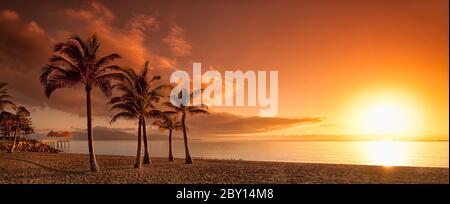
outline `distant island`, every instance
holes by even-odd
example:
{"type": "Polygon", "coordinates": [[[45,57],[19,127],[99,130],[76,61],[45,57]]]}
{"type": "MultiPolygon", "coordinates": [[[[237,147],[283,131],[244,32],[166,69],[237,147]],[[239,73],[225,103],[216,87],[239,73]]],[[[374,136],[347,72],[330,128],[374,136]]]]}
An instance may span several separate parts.
{"type": "MultiPolygon", "coordinates": [[[[136,133],[131,132],[127,132],[125,131],[112,128],[105,127],[99,126],[97,126],[93,128],[93,130],[94,136],[96,140],[136,140],[136,133]]],[[[73,131],[67,131],[71,133],[71,139],[74,140],[87,140],[86,134],[85,130],[77,130],[73,131]]],[[[168,136],[163,134],[152,134],[151,136],[152,140],[167,140],[168,136]]],[[[51,133],[40,133],[35,135],[40,138],[45,137],[51,133]]],[[[183,138],[179,137],[174,136],[173,139],[175,140],[179,140],[183,138]]]]}

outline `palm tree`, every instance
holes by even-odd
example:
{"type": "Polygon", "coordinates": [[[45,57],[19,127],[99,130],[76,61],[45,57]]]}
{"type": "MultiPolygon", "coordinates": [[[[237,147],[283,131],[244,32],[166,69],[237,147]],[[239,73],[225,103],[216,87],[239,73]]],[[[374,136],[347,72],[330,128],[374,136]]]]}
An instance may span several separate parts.
{"type": "Polygon", "coordinates": [[[181,130],[183,126],[180,120],[178,120],[177,113],[178,112],[170,111],[164,111],[163,114],[163,119],[154,121],[152,125],[158,126],[160,130],[169,130],[169,161],[173,161],[174,160],[172,150],[172,131],[175,130],[181,130]]]}
{"type": "Polygon", "coordinates": [[[0,83],[0,113],[4,111],[5,107],[8,105],[12,107],[16,105],[10,100],[10,99],[14,98],[13,97],[7,94],[7,90],[6,89],[7,83],[0,83]]]}
{"type": "Polygon", "coordinates": [[[126,100],[128,101],[113,102],[109,102],[113,104],[114,104],[111,109],[114,110],[120,110],[120,112],[119,112],[112,117],[111,122],[112,123],[116,122],[119,119],[138,120],[138,141],[136,158],[134,167],[137,168],[141,168],[142,166],[141,149],[141,143],[142,137],[141,139],[142,125],[142,118],[139,111],[139,107],[138,103],[137,103],[132,100],[126,100]]]}
{"type": "Polygon", "coordinates": [[[28,139],[29,139],[29,135],[35,133],[33,128],[32,126],[27,124],[26,126],[22,128],[24,135],[25,133],[25,138],[28,139]]]}
{"type": "Polygon", "coordinates": [[[6,138],[10,139],[10,134],[11,130],[14,126],[14,114],[6,111],[4,111],[0,113],[0,126],[2,130],[3,134],[3,138],[6,139],[6,138]]]}
{"type": "Polygon", "coordinates": [[[30,121],[30,113],[24,106],[20,106],[18,107],[14,107],[15,113],[13,117],[15,124],[15,129],[13,138],[13,142],[11,147],[8,152],[11,153],[13,153],[15,149],[17,137],[19,136],[20,138],[20,129],[30,121]]]}
{"type": "Polygon", "coordinates": [[[127,119],[138,120],[138,142],[135,168],[139,168],[142,166],[141,157],[141,130],[143,136],[145,153],[144,154],[144,164],[150,164],[151,162],[148,147],[148,143],[146,133],[146,118],[153,118],[160,117],[162,113],[154,108],[153,102],[157,102],[162,97],[157,91],[167,86],[163,85],[151,90],[152,85],[156,80],[160,80],[160,76],[154,76],[150,81],[147,76],[148,70],[148,63],[147,61],[140,73],[136,73],[132,68],[121,68],[120,72],[123,76],[122,80],[117,84],[113,86],[121,91],[123,95],[111,98],[109,104],[112,104],[112,110],[120,111],[112,118],[111,122],[114,122],[118,119],[122,118],[127,119]]]}
{"type": "Polygon", "coordinates": [[[43,67],[43,71],[40,77],[41,82],[45,89],[46,96],[50,97],[55,90],[61,88],[75,88],[83,86],[86,94],[87,131],[89,151],[90,169],[93,172],[97,172],[100,170],[95,157],[93,141],[92,126],[91,99],[91,92],[94,87],[100,88],[101,92],[108,97],[111,96],[111,81],[120,78],[121,74],[113,72],[119,68],[117,65],[111,65],[112,61],[121,57],[115,53],[99,58],[97,56],[100,46],[96,36],[94,35],[84,41],[78,36],[73,36],[66,41],[61,43],[57,43],[54,47],[54,53],[50,58],[47,65],[43,67]]]}
{"type": "Polygon", "coordinates": [[[15,107],[15,105],[10,99],[14,98],[8,94],[7,91],[6,86],[9,84],[5,83],[0,83],[0,126],[2,130],[4,138],[8,137],[9,139],[10,134],[10,130],[12,126],[12,114],[4,111],[6,106],[15,107]]]}
{"type": "Polygon", "coordinates": [[[31,118],[27,118],[22,125],[21,129],[19,130],[22,131],[25,136],[26,139],[29,139],[29,135],[34,133],[34,129],[32,125],[32,121],[31,118]]]}
{"type": "MultiPolygon", "coordinates": [[[[181,103],[179,106],[175,106],[171,103],[169,102],[165,102],[164,105],[173,110],[181,114],[181,119],[183,134],[185,149],[186,164],[192,164],[192,158],[191,158],[188,146],[188,141],[186,127],[186,118],[188,113],[192,115],[197,114],[209,114],[207,106],[203,104],[192,106],[194,105],[186,105],[186,106],[181,103]]],[[[198,90],[193,92],[190,96],[191,100],[193,98],[195,94],[199,92],[201,90],[198,90]]],[[[181,91],[180,94],[182,93],[181,91]]]]}

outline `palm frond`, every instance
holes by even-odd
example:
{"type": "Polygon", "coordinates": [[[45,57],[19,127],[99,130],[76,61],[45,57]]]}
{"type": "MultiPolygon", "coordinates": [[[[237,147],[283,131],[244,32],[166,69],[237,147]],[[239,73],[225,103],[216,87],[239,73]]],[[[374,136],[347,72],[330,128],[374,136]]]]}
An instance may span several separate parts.
{"type": "Polygon", "coordinates": [[[85,67],[85,57],[80,49],[80,47],[75,43],[71,41],[67,41],[64,45],[58,52],[58,54],[61,54],[69,58],[74,62],[76,62],[77,68],[79,68],[81,72],[82,71],[83,71],[85,67]]]}
{"type": "Polygon", "coordinates": [[[0,106],[3,107],[6,105],[8,105],[12,107],[16,106],[17,105],[13,102],[9,100],[5,100],[1,99],[0,102],[0,106]]]}
{"type": "Polygon", "coordinates": [[[14,99],[12,98],[15,98],[7,94],[1,94],[0,96],[0,100],[14,99]]]}
{"type": "Polygon", "coordinates": [[[195,110],[191,110],[188,112],[192,115],[197,114],[208,114],[210,113],[206,110],[198,109],[193,109],[195,110]]]}
{"type": "Polygon", "coordinates": [[[111,110],[126,111],[133,114],[139,114],[139,112],[134,104],[127,102],[123,103],[119,103],[112,105],[113,106],[109,109],[111,110]]]}
{"type": "Polygon", "coordinates": [[[81,79],[80,73],[76,71],[71,70],[67,70],[64,68],[50,64],[47,64],[47,65],[43,67],[43,70],[41,75],[40,76],[40,81],[42,85],[45,85],[49,79],[50,78],[53,76],[72,76],[73,78],[77,77],[77,78],[81,79]]]}
{"type": "Polygon", "coordinates": [[[78,76],[72,76],[68,75],[64,76],[58,75],[57,76],[53,76],[48,79],[44,85],[45,93],[47,97],[50,97],[53,92],[57,89],[62,88],[75,88],[79,87],[80,83],[80,80],[78,76]]]}
{"type": "Polygon", "coordinates": [[[160,120],[156,120],[151,124],[158,127],[161,129],[165,129],[163,130],[168,129],[169,129],[169,128],[168,124],[164,121],[160,120]]]}
{"type": "Polygon", "coordinates": [[[63,67],[68,70],[77,71],[78,69],[76,65],[71,61],[60,55],[52,55],[49,59],[50,65],[52,65],[56,67],[63,67]]]}
{"type": "Polygon", "coordinates": [[[95,66],[99,67],[100,68],[108,64],[116,59],[120,58],[121,57],[120,55],[116,53],[112,53],[112,54],[105,56],[101,58],[96,62],[95,66]]]}
{"type": "Polygon", "coordinates": [[[208,106],[207,106],[204,104],[198,104],[200,105],[191,106],[187,106],[185,107],[188,112],[199,110],[202,110],[207,112],[208,110],[208,106]]]}
{"type": "Polygon", "coordinates": [[[96,75],[100,75],[105,73],[109,73],[115,71],[120,71],[123,69],[120,66],[116,65],[107,65],[109,66],[100,67],[96,73],[96,75]]]}
{"type": "Polygon", "coordinates": [[[142,70],[141,71],[139,75],[145,78],[146,78],[148,71],[148,66],[149,62],[147,60],[144,65],[142,70]]]}
{"type": "Polygon", "coordinates": [[[130,120],[137,119],[136,115],[133,114],[128,112],[120,112],[116,114],[115,114],[112,118],[110,122],[110,123],[114,123],[115,122],[119,119],[123,119],[130,120]]]}
{"type": "Polygon", "coordinates": [[[0,83],[0,90],[4,89],[8,84],[9,83],[1,82],[0,83]]]}
{"type": "Polygon", "coordinates": [[[106,79],[97,79],[96,81],[95,79],[94,85],[100,88],[101,92],[107,97],[109,98],[112,94],[112,87],[110,83],[110,80],[106,79]]]}
{"type": "Polygon", "coordinates": [[[57,52],[62,51],[60,50],[64,47],[64,43],[63,43],[59,42],[61,43],[56,43],[53,47],[53,52],[57,52]]]}
{"type": "Polygon", "coordinates": [[[124,103],[134,100],[133,97],[132,97],[128,95],[120,95],[122,96],[117,96],[110,98],[110,100],[107,104],[123,103],[124,103]]]}
{"type": "Polygon", "coordinates": [[[164,117],[164,116],[163,112],[162,112],[158,110],[151,110],[144,114],[146,116],[144,117],[155,119],[159,119],[164,117]]]}
{"type": "Polygon", "coordinates": [[[91,58],[95,58],[96,54],[97,50],[98,52],[99,44],[96,35],[92,35],[87,41],[87,46],[85,50],[85,56],[90,56],[91,58]]]}
{"type": "Polygon", "coordinates": [[[170,102],[165,102],[161,104],[166,107],[176,111],[180,111],[180,108],[176,106],[175,106],[170,102]]]}
{"type": "Polygon", "coordinates": [[[105,74],[96,76],[96,80],[115,80],[120,81],[125,79],[125,76],[121,73],[107,73],[109,74],[105,74]]]}
{"type": "Polygon", "coordinates": [[[86,49],[86,45],[83,39],[81,39],[81,37],[77,35],[74,35],[70,37],[69,40],[72,40],[76,42],[80,46],[81,50],[85,50],[86,49]]]}

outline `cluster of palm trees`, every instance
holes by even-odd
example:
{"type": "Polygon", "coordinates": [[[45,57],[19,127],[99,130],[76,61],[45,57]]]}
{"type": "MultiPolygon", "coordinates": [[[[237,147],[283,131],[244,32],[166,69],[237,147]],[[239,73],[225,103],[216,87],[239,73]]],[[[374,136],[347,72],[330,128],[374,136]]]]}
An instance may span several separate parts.
{"type": "Polygon", "coordinates": [[[186,163],[192,163],[192,159],[189,152],[185,119],[188,113],[194,114],[199,113],[208,113],[208,107],[204,105],[198,106],[185,106],[181,105],[177,107],[166,101],[168,97],[163,94],[163,89],[173,87],[170,85],[161,85],[154,87],[156,81],[161,80],[161,76],[154,76],[148,79],[148,62],[140,71],[136,71],[132,68],[122,67],[112,64],[114,60],[120,58],[120,54],[114,53],[101,57],[97,57],[100,45],[95,35],[94,35],[85,40],[77,36],[70,37],[67,41],[54,45],[54,51],[48,62],[44,67],[40,77],[41,83],[44,87],[46,96],[50,97],[55,90],[61,88],[73,88],[84,87],[86,97],[87,131],[89,151],[90,169],[93,173],[100,170],[96,160],[93,143],[91,101],[91,90],[96,87],[99,88],[104,95],[110,98],[108,103],[115,114],[110,121],[112,123],[120,119],[133,120],[138,122],[138,133],[137,152],[135,164],[135,168],[141,168],[143,164],[150,164],[151,162],[146,131],[148,120],[154,119],[153,125],[156,125],[163,129],[169,130],[169,160],[173,162],[172,147],[172,131],[182,129],[184,138],[186,154],[186,163]],[[112,97],[112,90],[117,90],[121,95],[112,97]],[[144,157],[143,160],[141,154],[142,148],[142,139],[144,144],[144,157]]]}
{"type": "Polygon", "coordinates": [[[8,139],[13,141],[11,148],[7,151],[11,153],[14,152],[16,145],[17,138],[20,138],[22,135],[27,136],[34,132],[31,119],[30,112],[23,106],[17,105],[12,101],[13,97],[8,94],[6,89],[7,83],[0,83],[0,130],[2,133],[2,139],[8,139]],[[12,112],[6,111],[6,106],[13,110],[12,112]]]}

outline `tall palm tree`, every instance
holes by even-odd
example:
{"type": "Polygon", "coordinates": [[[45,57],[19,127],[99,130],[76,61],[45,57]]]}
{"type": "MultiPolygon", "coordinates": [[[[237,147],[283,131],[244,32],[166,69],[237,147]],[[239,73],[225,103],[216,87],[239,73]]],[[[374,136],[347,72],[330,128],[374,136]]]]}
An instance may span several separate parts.
{"type": "Polygon", "coordinates": [[[8,152],[10,153],[14,152],[16,144],[17,137],[18,137],[20,133],[20,129],[30,121],[30,113],[24,106],[20,106],[18,107],[14,107],[15,113],[13,117],[15,124],[15,129],[13,138],[13,142],[11,147],[8,152]]]}
{"type": "Polygon", "coordinates": [[[73,36],[64,42],[58,43],[54,46],[54,52],[47,64],[44,68],[40,77],[41,82],[45,89],[46,96],[50,97],[55,90],[61,88],[77,88],[83,85],[86,96],[87,131],[89,151],[90,169],[93,172],[97,172],[100,170],[95,157],[93,141],[92,126],[91,99],[91,92],[94,87],[100,88],[101,92],[108,97],[111,96],[111,81],[115,79],[119,79],[121,75],[113,71],[119,68],[117,65],[111,65],[111,62],[120,57],[118,54],[114,53],[101,57],[97,57],[100,46],[96,36],[94,35],[85,40],[82,39],[78,36],[73,36]]]}
{"type": "MultiPolygon", "coordinates": [[[[199,114],[209,114],[207,105],[202,104],[193,106],[194,105],[186,105],[186,106],[181,103],[178,107],[169,102],[165,102],[164,105],[172,110],[177,112],[181,115],[181,119],[183,134],[185,149],[186,164],[192,164],[192,159],[190,155],[188,144],[188,138],[186,129],[186,120],[187,114],[192,114],[190,115],[199,114]]],[[[200,90],[198,90],[193,92],[190,96],[191,100],[193,98],[195,94],[199,93],[200,90]]],[[[180,94],[182,93],[181,91],[180,94]]]]}
{"type": "Polygon", "coordinates": [[[9,95],[8,95],[6,87],[7,85],[7,83],[0,83],[0,113],[4,111],[5,107],[8,105],[11,107],[15,106],[15,105],[10,99],[14,98],[13,97],[9,95]]]}
{"type": "Polygon", "coordinates": [[[140,73],[136,73],[132,68],[121,68],[120,72],[123,76],[122,80],[117,84],[113,86],[121,91],[123,95],[111,98],[109,104],[112,104],[112,110],[120,111],[112,118],[111,122],[115,122],[119,118],[138,120],[138,146],[135,167],[140,169],[141,165],[141,130],[143,135],[144,145],[144,164],[150,164],[151,162],[148,147],[148,142],[146,132],[146,118],[153,118],[160,117],[162,113],[154,108],[153,102],[157,102],[162,96],[157,91],[167,86],[163,85],[152,89],[151,87],[155,81],[160,80],[160,76],[155,76],[149,80],[147,76],[148,70],[148,62],[146,62],[140,73]]]}
{"type": "Polygon", "coordinates": [[[178,116],[177,112],[171,111],[164,111],[163,114],[163,119],[157,120],[153,122],[153,125],[158,126],[160,130],[169,130],[169,161],[173,161],[174,160],[172,150],[172,131],[175,130],[181,130],[183,126],[181,122],[178,118],[177,116],[178,116]]]}

